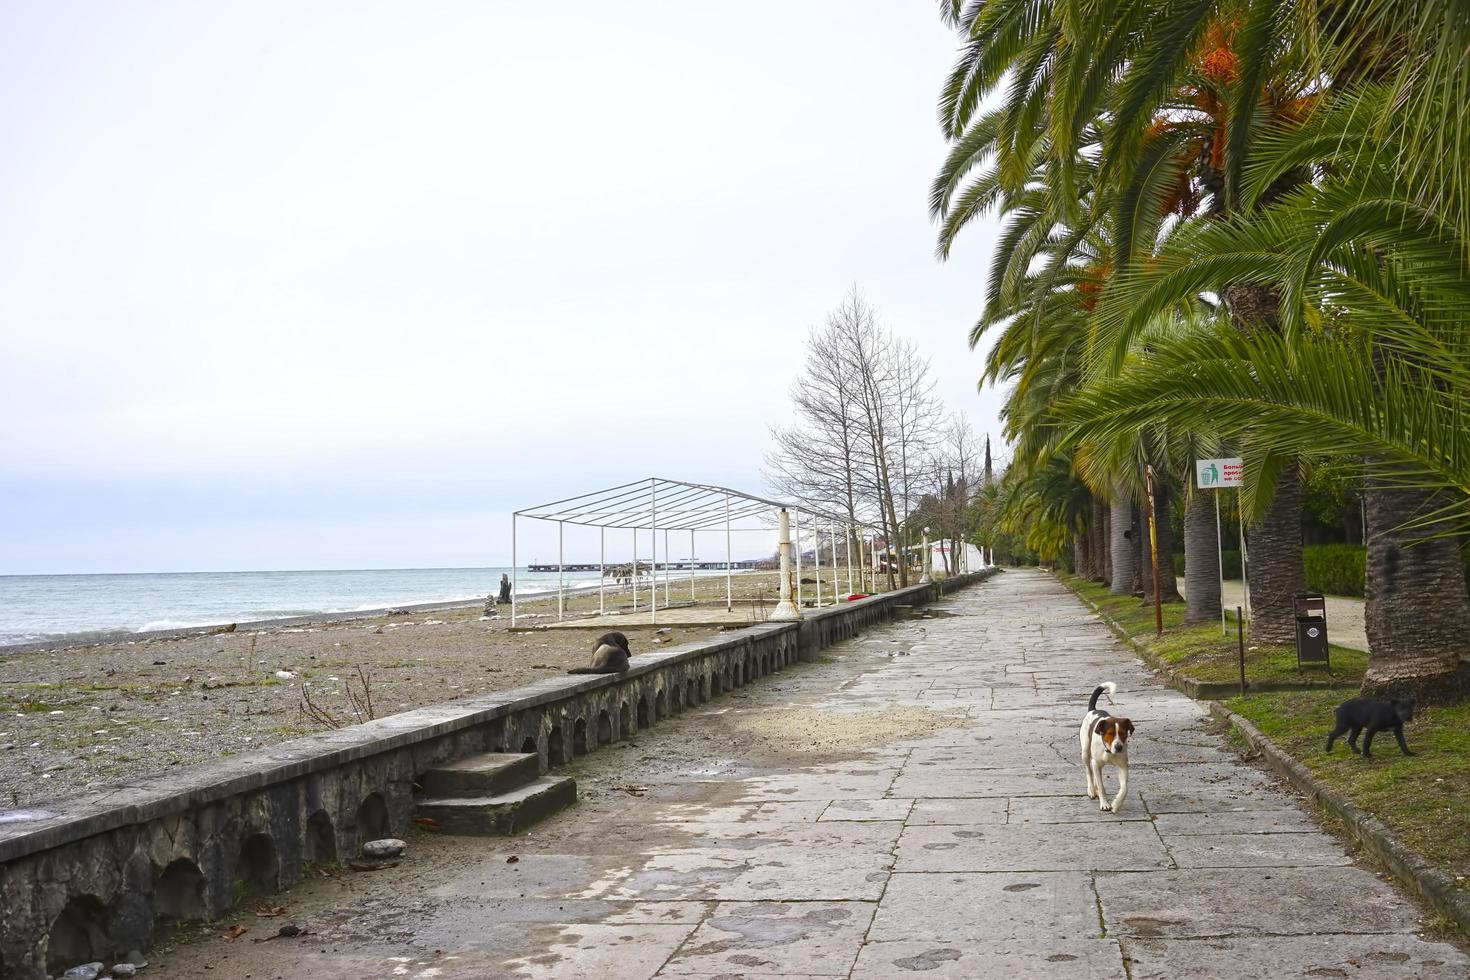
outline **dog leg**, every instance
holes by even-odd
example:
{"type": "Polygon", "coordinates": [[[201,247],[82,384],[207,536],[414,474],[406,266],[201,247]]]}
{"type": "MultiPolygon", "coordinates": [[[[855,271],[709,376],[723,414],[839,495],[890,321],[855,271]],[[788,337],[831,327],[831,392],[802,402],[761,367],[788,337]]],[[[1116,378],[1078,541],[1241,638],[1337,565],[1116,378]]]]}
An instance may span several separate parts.
{"type": "Polygon", "coordinates": [[[1090,799],[1096,799],[1098,795],[1094,782],[1092,766],[1092,762],[1089,754],[1084,752],[1082,756],[1082,760],[1087,781],[1087,797],[1090,799]]]}
{"type": "Polygon", "coordinates": [[[1114,814],[1121,812],[1124,800],[1126,796],[1128,783],[1128,770],[1127,766],[1118,767],[1119,777],[1119,789],[1117,794],[1112,802],[1111,809],[1114,814]]]}
{"type": "Polygon", "coordinates": [[[1094,778],[1096,782],[1097,794],[1100,812],[1106,812],[1110,810],[1110,805],[1106,796],[1102,764],[1098,762],[1094,764],[1094,778]]]}

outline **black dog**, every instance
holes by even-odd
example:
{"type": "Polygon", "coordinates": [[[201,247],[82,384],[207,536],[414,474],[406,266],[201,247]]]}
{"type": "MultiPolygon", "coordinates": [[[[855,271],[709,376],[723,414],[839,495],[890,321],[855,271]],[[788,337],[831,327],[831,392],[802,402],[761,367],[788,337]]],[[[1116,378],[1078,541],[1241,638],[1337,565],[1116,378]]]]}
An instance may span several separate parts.
{"type": "Polygon", "coordinates": [[[1356,743],[1359,733],[1365,733],[1361,753],[1365,758],[1371,758],[1371,743],[1376,732],[1391,729],[1404,756],[1414,755],[1408,748],[1403,733],[1403,724],[1413,719],[1415,699],[1382,700],[1362,697],[1350,699],[1335,709],[1336,726],[1327,739],[1326,750],[1330,752],[1336,739],[1349,731],[1348,745],[1355,753],[1360,751],[1356,743]]]}
{"type": "Polygon", "coordinates": [[[620,632],[615,631],[602,635],[596,642],[591,667],[568,670],[569,674],[587,674],[620,673],[628,671],[630,653],[626,636],[620,632]]]}

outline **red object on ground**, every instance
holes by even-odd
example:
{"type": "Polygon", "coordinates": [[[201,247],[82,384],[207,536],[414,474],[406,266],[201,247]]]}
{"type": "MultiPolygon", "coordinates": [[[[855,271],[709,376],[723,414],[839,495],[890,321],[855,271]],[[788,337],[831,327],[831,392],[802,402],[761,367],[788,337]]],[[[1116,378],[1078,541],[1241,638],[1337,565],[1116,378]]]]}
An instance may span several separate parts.
{"type": "Polygon", "coordinates": [[[859,593],[854,593],[847,596],[847,602],[870,597],[869,594],[859,593]]]}

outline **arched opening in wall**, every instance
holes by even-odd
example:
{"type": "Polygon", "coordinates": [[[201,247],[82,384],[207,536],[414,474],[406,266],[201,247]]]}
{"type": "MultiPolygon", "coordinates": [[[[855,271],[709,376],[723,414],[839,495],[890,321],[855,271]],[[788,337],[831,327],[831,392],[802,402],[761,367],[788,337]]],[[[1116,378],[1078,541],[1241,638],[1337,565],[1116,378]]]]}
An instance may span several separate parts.
{"type": "Polygon", "coordinates": [[[760,672],[762,676],[766,676],[771,672],[769,668],[769,661],[766,654],[762,654],[760,658],[760,672]]]}
{"type": "Polygon", "coordinates": [[[186,921],[205,918],[204,897],[205,879],[197,865],[189,858],[177,858],[166,867],[155,883],[154,896],[154,912],[159,919],[170,921],[186,921]]]}
{"type": "MultiPolygon", "coordinates": [[[[661,688],[656,691],[654,699],[653,716],[654,722],[669,717],[669,710],[668,695],[665,689],[661,688]]],[[[677,687],[675,696],[677,699],[677,687]]]]}
{"type": "Polygon", "coordinates": [[[110,946],[110,928],[111,912],[107,905],[92,894],[71,898],[52,922],[48,932],[47,953],[47,971],[59,975],[71,967],[97,960],[109,961],[115,952],[110,946]]]}
{"type": "Polygon", "coordinates": [[[719,671],[715,669],[709,676],[709,689],[711,698],[719,696],[723,689],[723,679],[719,671]]]}
{"type": "Polygon", "coordinates": [[[331,819],[325,810],[318,810],[311,815],[307,821],[304,845],[304,857],[306,861],[321,865],[334,864],[337,860],[337,850],[335,834],[331,819]]]}
{"type": "Polygon", "coordinates": [[[704,703],[709,700],[711,693],[711,679],[709,674],[703,674],[699,677],[698,684],[698,699],[699,703],[704,703]]]}
{"type": "Polygon", "coordinates": [[[557,726],[552,728],[548,736],[547,748],[548,764],[552,766],[564,764],[567,760],[565,740],[561,727],[557,726]]]}
{"type": "Polygon", "coordinates": [[[730,689],[734,689],[742,686],[742,680],[743,672],[741,663],[737,662],[729,666],[730,689]]]}
{"type": "Polygon", "coordinates": [[[584,754],[588,751],[587,736],[587,726],[584,718],[578,718],[574,727],[574,752],[577,754],[584,754]]]}
{"type": "Polygon", "coordinates": [[[521,745],[520,752],[524,754],[534,754],[539,751],[535,737],[527,737],[521,745]]]}
{"type": "Polygon", "coordinates": [[[235,881],[243,886],[245,895],[257,895],[270,894],[279,890],[279,865],[273,840],[267,833],[258,833],[247,836],[243,841],[236,867],[235,881]]]}
{"type": "Polygon", "coordinates": [[[365,843],[386,837],[390,834],[390,823],[386,802],[380,794],[372,793],[362,801],[357,810],[355,823],[357,844],[359,848],[365,843]]]}
{"type": "MultiPolygon", "coordinates": [[[[607,712],[604,710],[599,712],[597,723],[597,746],[610,744],[612,741],[612,730],[610,718],[607,712]]],[[[627,710],[625,704],[623,710],[627,710]]]]}
{"type": "Polygon", "coordinates": [[[637,719],[636,717],[637,728],[641,730],[649,727],[652,722],[649,711],[649,703],[646,695],[640,697],[637,703],[637,719]]]}

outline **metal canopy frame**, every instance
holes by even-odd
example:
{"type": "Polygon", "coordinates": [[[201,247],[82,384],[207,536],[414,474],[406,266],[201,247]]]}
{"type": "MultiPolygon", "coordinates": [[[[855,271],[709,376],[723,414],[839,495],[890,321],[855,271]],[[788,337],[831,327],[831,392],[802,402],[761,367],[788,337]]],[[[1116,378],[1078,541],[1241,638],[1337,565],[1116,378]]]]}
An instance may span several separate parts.
{"type": "MultiPolygon", "coordinates": [[[[802,501],[782,501],[726,487],[653,477],[513,511],[512,519],[512,626],[516,624],[518,613],[517,526],[521,518],[557,523],[558,527],[558,561],[557,618],[564,617],[564,525],[571,524],[601,529],[601,555],[599,563],[599,611],[605,614],[606,534],[608,529],[632,531],[634,556],[633,609],[638,610],[638,532],[648,530],[651,540],[650,622],[657,622],[658,598],[658,531],[664,531],[664,606],[671,604],[668,532],[687,531],[690,535],[690,596],[695,594],[694,536],[697,531],[725,530],[727,610],[733,608],[731,534],[736,531],[767,530],[770,526],[765,519],[785,510],[795,513],[798,543],[801,535],[802,515],[807,516],[817,558],[817,602],[822,604],[820,524],[825,524],[835,564],[837,529],[843,529],[848,541],[848,591],[855,591],[851,552],[851,539],[857,535],[860,554],[862,526],[853,527],[847,518],[802,501]]],[[[838,602],[838,569],[832,568],[832,602],[838,602]]],[[[800,603],[800,545],[797,549],[797,590],[800,603]]]]}

